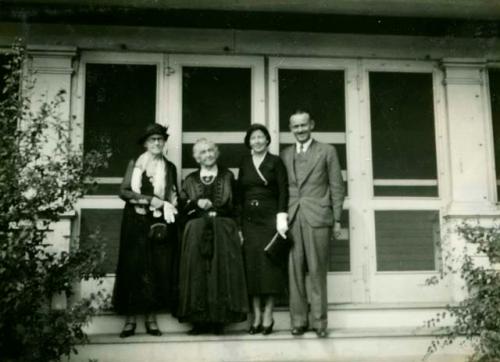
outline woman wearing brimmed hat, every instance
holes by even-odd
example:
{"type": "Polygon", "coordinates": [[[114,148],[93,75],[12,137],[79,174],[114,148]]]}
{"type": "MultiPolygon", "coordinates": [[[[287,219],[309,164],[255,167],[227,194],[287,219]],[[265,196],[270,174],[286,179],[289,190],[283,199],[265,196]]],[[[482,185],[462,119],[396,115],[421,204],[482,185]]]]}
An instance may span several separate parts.
{"type": "Polygon", "coordinates": [[[134,334],[136,325],[136,315],[145,314],[146,333],[157,336],[161,334],[156,321],[156,312],[160,310],[174,310],[177,292],[176,286],[177,268],[178,231],[176,222],[178,190],[176,185],[177,179],[176,167],[166,159],[163,152],[168,136],[166,128],[158,124],[154,124],[147,127],[139,141],[147,150],[136,159],[129,162],[126,173],[120,188],[120,196],[126,203],[123,214],[120,239],[119,254],[113,298],[113,305],[116,312],[127,317],[124,327],[120,335],[123,339],[134,334]]]}

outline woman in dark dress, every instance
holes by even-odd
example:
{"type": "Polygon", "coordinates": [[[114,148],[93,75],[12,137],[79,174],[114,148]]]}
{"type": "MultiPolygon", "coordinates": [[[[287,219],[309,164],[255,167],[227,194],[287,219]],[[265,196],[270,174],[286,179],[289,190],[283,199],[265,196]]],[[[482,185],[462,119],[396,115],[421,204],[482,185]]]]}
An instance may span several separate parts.
{"type": "Polygon", "coordinates": [[[178,241],[178,231],[176,223],[176,208],[178,196],[176,167],[164,157],[163,150],[168,136],[166,128],[156,123],[148,127],[140,141],[147,150],[135,160],[130,161],[120,189],[120,196],[126,203],[123,214],[121,230],[118,262],[113,297],[113,305],[116,312],[126,316],[125,325],[119,337],[125,338],[134,334],[136,325],[136,315],[144,313],[146,332],[152,335],[161,335],[156,320],[155,312],[174,308],[177,294],[176,288],[178,241]]]}
{"type": "Polygon", "coordinates": [[[245,260],[248,292],[251,297],[253,310],[253,322],[248,332],[252,334],[258,333],[271,334],[274,323],[273,316],[274,301],[276,296],[282,294],[287,283],[286,274],[286,259],[281,263],[271,259],[266,254],[264,249],[277,233],[285,238],[288,227],[287,219],[288,197],[288,183],[286,169],[280,158],[269,153],[268,149],[271,139],[268,131],[263,125],[254,124],[247,131],[244,142],[247,147],[251,149],[251,154],[243,159],[239,170],[238,187],[242,213],[241,224],[244,241],[243,245],[245,260]],[[260,311],[264,301],[264,312],[260,311]]]}
{"type": "Polygon", "coordinates": [[[182,240],[179,285],[180,292],[178,317],[181,322],[190,322],[194,327],[188,334],[197,334],[211,332],[218,334],[222,333],[225,324],[243,321],[247,318],[248,304],[240,237],[235,219],[235,202],[233,194],[234,178],[232,172],[217,165],[218,150],[215,144],[205,139],[201,139],[193,146],[193,155],[201,167],[186,177],[181,194],[182,214],[187,220],[182,240]]]}

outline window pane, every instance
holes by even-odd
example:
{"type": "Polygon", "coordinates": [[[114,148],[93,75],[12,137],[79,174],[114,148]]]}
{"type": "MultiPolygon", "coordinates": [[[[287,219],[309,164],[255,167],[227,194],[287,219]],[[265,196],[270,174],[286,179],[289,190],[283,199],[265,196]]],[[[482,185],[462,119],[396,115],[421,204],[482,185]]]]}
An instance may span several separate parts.
{"type": "Polygon", "coordinates": [[[147,124],[155,123],[156,105],[156,66],[151,65],[86,64],[85,98],[84,145],[85,151],[97,147],[100,138],[105,137],[110,141],[113,153],[109,163],[109,168],[101,172],[100,176],[113,177],[123,177],[128,161],[143,152],[143,148],[137,141],[147,124]]]}
{"type": "Polygon", "coordinates": [[[494,146],[495,154],[496,175],[497,185],[497,194],[500,198],[500,188],[498,185],[500,178],[500,69],[489,69],[489,79],[491,103],[491,108],[493,127],[494,146]]]}
{"type": "Polygon", "coordinates": [[[377,271],[400,271],[435,270],[435,245],[439,238],[439,212],[434,210],[418,211],[407,211],[396,210],[392,211],[375,211],[377,271]]]}
{"type": "Polygon", "coordinates": [[[225,68],[203,67],[183,67],[183,93],[182,98],[183,132],[197,132],[201,131],[216,132],[245,131],[251,123],[251,68],[225,68]]]}
{"type": "Polygon", "coordinates": [[[376,196],[438,196],[434,120],[432,74],[424,73],[402,73],[372,72],[369,77],[370,85],[370,94],[372,141],[373,160],[374,192],[376,196]]]}
{"type": "MultiPolygon", "coordinates": [[[[316,135],[321,133],[330,132],[345,134],[345,94],[344,71],[339,70],[282,69],[278,69],[279,87],[279,112],[280,132],[289,132],[289,116],[298,109],[304,109],[309,111],[316,122],[314,131],[316,135]]],[[[347,169],[346,143],[332,139],[329,143],[335,146],[342,169],[345,173],[347,169]]],[[[292,143],[295,138],[291,137],[286,140],[280,139],[280,151],[292,143]]],[[[345,185],[347,192],[347,181],[345,185]]]]}
{"type": "Polygon", "coordinates": [[[350,253],[349,222],[349,214],[348,210],[344,210],[341,217],[342,233],[341,237],[337,239],[334,237],[330,243],[329,267],[329,271],[336,272],[341,272],[350,271],[350,253]]]}
{"type": "Polygon", "coordinates": [[[279,69],[279,104],[280,126],[281,133],[289,131],[289,118],[292,113],[298,109],[304,109],[308,110],[316,121],[316,126],[315,130],[318,132],[345,132],[345,117],[344,72],[340,70],[313,70],[291,69],[279,69]]]}
{"type": "Polygon", "coordinates": [[[120,209],[82,209],[81,218],[81,243],[84,244],[90,242],[92,234],[98,231],[103,243],[105,244],[106,259],[104,264],[106,273],[115,273],[118,257],[120,232],[122,216],[123,211],[120,209]]]}

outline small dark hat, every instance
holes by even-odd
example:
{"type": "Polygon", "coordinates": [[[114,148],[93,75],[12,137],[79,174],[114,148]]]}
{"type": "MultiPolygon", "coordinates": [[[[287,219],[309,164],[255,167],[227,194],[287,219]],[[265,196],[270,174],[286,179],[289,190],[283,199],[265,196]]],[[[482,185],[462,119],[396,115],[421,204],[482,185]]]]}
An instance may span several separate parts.
{"type": "Polygon", "coordinates": [[[159,135],[163,137],[167,140],[169,136],[168,132],[167,134],[168,129],[165,127],[157,123],[155,123],[147,126],[143,135],[139,138],[138,142],[139,144],[143,144],[150,136],[155,135],[159,135]]]}

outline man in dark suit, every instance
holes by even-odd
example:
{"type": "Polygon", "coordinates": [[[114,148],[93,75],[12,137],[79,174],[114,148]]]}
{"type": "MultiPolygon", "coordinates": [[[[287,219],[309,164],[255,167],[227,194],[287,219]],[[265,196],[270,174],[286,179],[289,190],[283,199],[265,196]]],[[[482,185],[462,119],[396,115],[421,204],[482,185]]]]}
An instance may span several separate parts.
{"type": "Polygon", "coordinates": [[[327,279],[329,250],[328,245],[331,239],[332,227],[336,237],[340,234],[340,220],[344,196],[344,186],[337,154],[333,146],[315,141],[311,136],[315,123],[308,112],[299,110],[290,117],[289,126],[296,140],[296,144],[288,147],[282,152],[281,156],[287,169],[289,184],[289,212],[290,228],[293,244],[289,257],[290,312],[293,335],[303,335],[308,328],[308,301],[305,280],[306,272],[310,279],[310,294],[312,326],[319,337],[327,337],[327,279]]]}

